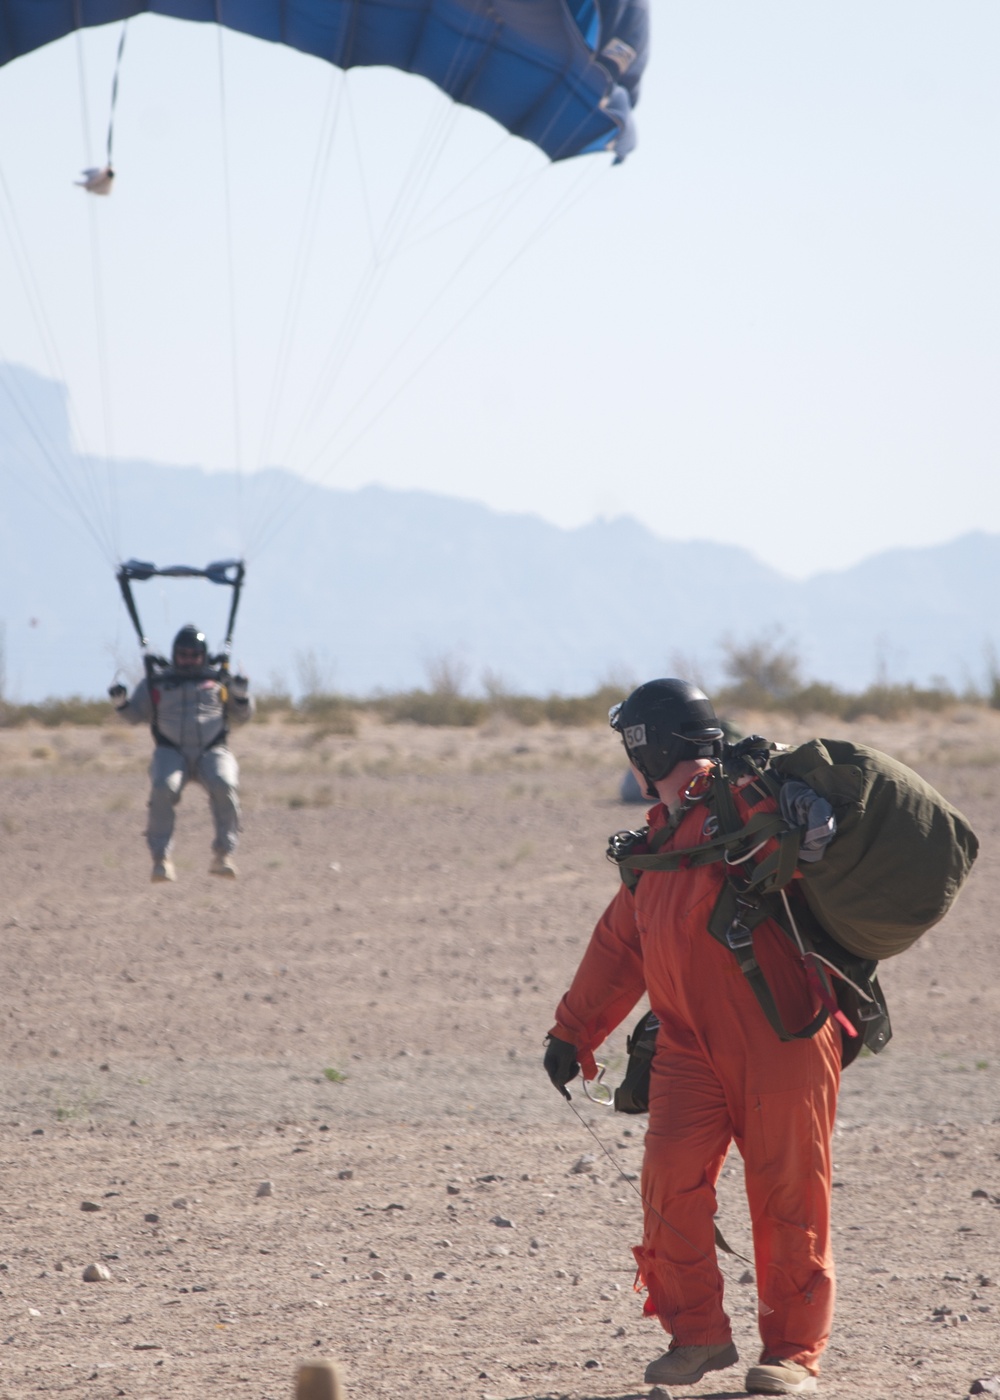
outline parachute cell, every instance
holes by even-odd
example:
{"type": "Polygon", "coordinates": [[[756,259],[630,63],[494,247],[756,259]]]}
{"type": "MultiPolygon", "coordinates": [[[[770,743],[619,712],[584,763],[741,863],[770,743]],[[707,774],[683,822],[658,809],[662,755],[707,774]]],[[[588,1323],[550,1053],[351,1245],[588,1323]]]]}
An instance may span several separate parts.
{"type": "Polygon", "coordinates": [[[609,148],[620,161],[636,144],[632,113],[647,55],[649,0],[144,0],[5,0],[0,6],[0,66],[78,29],[129,19],[141,13],[212,23],[308,53],[344,69],[359,66],[389,66],[425,77],[456,101],[487,113],[512,133],[537,145],[553,160],[609,148]]]}

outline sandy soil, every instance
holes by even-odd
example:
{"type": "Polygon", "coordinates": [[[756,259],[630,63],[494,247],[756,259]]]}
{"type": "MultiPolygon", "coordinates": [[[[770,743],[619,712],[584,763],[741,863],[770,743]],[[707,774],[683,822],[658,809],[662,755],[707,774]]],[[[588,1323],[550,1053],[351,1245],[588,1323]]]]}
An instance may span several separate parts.
{"type": "MultiPolygon", "coordinates": [[[[0,1396],[288,1398],[297,1360],[326,1353],[342,1359],[351,1398],[618,1400],[647,1393],[641,1372],[666,1341],[631,1291],[643,1120],[619,1118],[574,1096],[581,1122],[540,1073],[541,1042],[558,999],[617,876],[602,858],[607,833],[643,818],[617,801],[620,755],[608,732],[497,727],[476,733],[368,725],[352,739],[273,722],[238,734],[247,809],[238,883],[207,876],[210,836],[203,793],[190,789],[179,812],[178,885],[151,887],[142,835],[149,736],[122,728],[0,731],[0,870],[3,998],[0,1002],[0,1396]],[[111,1282],[83,1283],[84,1266],[105,1263],[111,1282]]],[[[836,1142],[838,1318],[821,1385],[828,1397],[964,1397],[974,1378],[1000,1372],[1000,1002],[994,908],[1000,890],[995,793],[1000,775],[1000,715],[968,710],[905,725],[741,722],[782,738],[846,731],[912,762],[970,815],[985,845],[970,884],[950,918],[883,971],[896,1029],[891,1049],[846,1073],[836,1142]]],[[[755,1293],[745,1262],[724,1259],[727,1296],[744,1362],[756,1354],[755,1293]]],[[[736,1249],[750,1254],[739,1162],[731,1158],[721,1184],[721,1224],[736,1249]]],[[[740,1396],[743,1365],[676,1395],[740,1396]]],[[[625,1035],[617,1034],[609,1058],[620,1066],[625,1035]]]]}

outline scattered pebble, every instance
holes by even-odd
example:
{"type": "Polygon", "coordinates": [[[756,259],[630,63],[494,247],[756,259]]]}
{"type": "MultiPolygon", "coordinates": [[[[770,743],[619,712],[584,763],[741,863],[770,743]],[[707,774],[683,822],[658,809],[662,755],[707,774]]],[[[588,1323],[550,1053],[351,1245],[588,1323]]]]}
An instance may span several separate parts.
{"type": "Polygon", "coordinates": [[[386,1281],[387,1275],[380,1269],[376,1269],[371,1272],[371,1279],[375,1281],[382,1282],[386,1281]]]}
{"type": "Polygon", "coordinates": [[[975,1379],[970,1386],[969,1394],[974,1395],[985,1395],[993,1397],[1000,1397],[1000,1374],[990,1377],[975,1379]]]}
{"type": "Polygon", "coordinates": [[[97,1203],[87,1200],[81,1202],[80,1210],[84,1212],[98,1212],[101,1208],[97,1203]]]}
{"type": "Polygon", "coordinates": [[[442,1270],[434,1271],[433,1277],[435,1280],[439,1280],[447,1278],[446,1272],[442,1270]]]}
{"type": "Polygon", "coordinates": [[[344,1168],[338,1172],[338,1180],[352,1180],[354,1176],[354,1171],[350,1168],[344,1168]]]}
{"type": "Polygon", "coordinates": [[[448,1195],[455,1196],[459,1195],[461,1190],[460,1186],[449,1183],[446,1186],[446,1192],[448,1195]]]}
{"type": "Polygon", "coordinates": [[[186,1197],[180,1196],[182,1197],[175,1198],[171,1203],[172,1208],[180,1210],[185,1210],[189,1208],[189,1203],[186,1197]]]}
{"type": "Polygon", "coordinates": [[[555,1270],[554,1276],[560,1279],[564,1279],[568,1277],[567,1271],[561,1268],[555,1270]]]}
{"type": "Polygon", "coordinates": [[[255,1194],[256,1198],[263,1198],[273,1196],[273,1185],[271,1181],[265,1180],[260,1183],[257,1188],[255,1194]]]}
{"type": "Polygon", "coordinates": [[[144,1216],[144,1220],[146,1223],[155,1224],[159,1223],[160,1218],[158,1214],[154,1212],[147,1212],[144,1216]]]}
{"type": "Polygon", "coordinates": [[[583,1363],[583,1369],[593,1370],[602,1369],[602,1365],[598,1360],[591,1358],[583,1363]]]}
{"type": "Polygon", "coordinates": [[[571,1174],[580,1174],[589,1173],[594,1170],[596,1160],[594,1154],[584,1154],[575,1161],[570,1169],[571,1174]]]}
{"type": "Polygon", "coordinates": [[[43,1315],[39,1309],[33,1307],[29,1307],[28,1312],[29,1316],[36,1317],[40,1317],[43,1315]]]}
{"type": "Polygon", "coordinates": [[[96,1262],[87,1265],[84,1269],[82,1275],[83,1281],[88,1282],[107,1282],[112,1280],[112,1276],[110,1270],[102,1263],[96,1262]]]}
{"type": "Polygon", "coordinates": [[[404,1271],[403,1276],[403,1280],[407,1282],[412,1282],[414,1277],[412,1273],[408,1271],[404,1271]]]}
{"type": "Polygon", "coordinates": [[[508,1218],[498,1214],[490,1218],[490,1223],[499,1228],[516,1228],[513,1221],[508,1218]]]}
{"type": "Polygon", "coordinates": [[[741,1275],[738,1281],[740,1285],[752,1285],[755,1281],[754,1273],[750,1270],[745,1270],[741,1275]]]}
{"type": "Polygon", "coordinates": [[[487,1252],[490,1256],[497,1257],[507,1257],[509,1254],[509,1250],[503,1246],[494,1244],[488,1247],[487,1252]]]}

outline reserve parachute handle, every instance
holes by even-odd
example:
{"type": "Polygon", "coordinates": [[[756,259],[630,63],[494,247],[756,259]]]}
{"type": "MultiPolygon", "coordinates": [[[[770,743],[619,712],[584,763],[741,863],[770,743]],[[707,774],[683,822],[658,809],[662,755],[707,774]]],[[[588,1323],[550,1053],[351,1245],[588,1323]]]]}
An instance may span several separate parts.
{"type": "Polygon", "coordinates": [[[149,658],[149,643],[142,627],[131,586],[133,582],[146,581],[154,577],[183,578],[203,578],[213,583],[232,588],[233,592],[222,650],[219,656],[210,659],[214,662],[220,662],[226,670],[232,648],[233,631],[246,570],[244,560],[223,560],[210,563],[203,568],[181,565],[173,565],[161,568],[151,563],[132,559],[121,564],[116,575],[125,605],[135,629],[144,654],[149,658]]]}

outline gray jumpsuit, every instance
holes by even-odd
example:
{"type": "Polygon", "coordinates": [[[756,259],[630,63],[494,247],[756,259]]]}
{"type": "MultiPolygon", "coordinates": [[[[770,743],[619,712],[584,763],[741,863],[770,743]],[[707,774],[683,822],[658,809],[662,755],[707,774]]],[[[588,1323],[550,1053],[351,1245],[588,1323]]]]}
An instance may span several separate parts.
{"type": "Polygon", "coordinates": [[[156,681],[152,698],[145,678],[116,712],[128,723],[154,725],[155,747],[149,770],[151,781],[146,838],[154,861],[161,861],[170,855],[174,828],[175,810],[185,784],[190,778],[200,783],[208,793],[215,829],[214,852],[230,855],[237,847],[240,812],[238,797],[238,761],[226,745],[228,722],[245,723],[253,713],[253,699],[231,697],[223,704],[220,682],[209,675],[182,676],[170,672],[156,681]]]}

